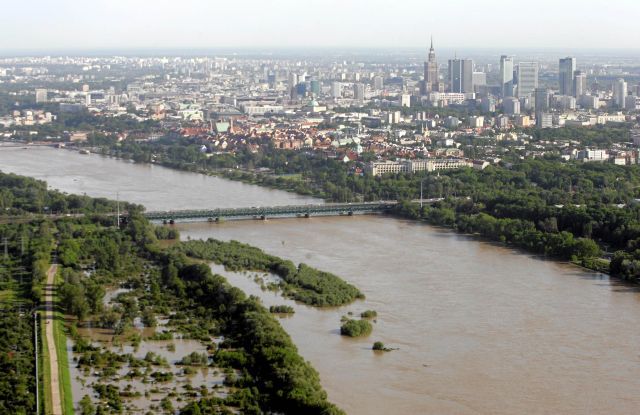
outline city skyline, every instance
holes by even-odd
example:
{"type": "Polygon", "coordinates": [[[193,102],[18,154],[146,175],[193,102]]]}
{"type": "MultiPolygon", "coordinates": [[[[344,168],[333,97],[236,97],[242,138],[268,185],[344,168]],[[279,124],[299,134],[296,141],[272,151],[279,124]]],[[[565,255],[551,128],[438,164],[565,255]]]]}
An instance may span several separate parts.
{"type": "Polygon", "coordinates": [[[197,0],[187,0],[179,4],[166,0],[155,2],[153,9],[147,4],[120,0],[87,4],[76,0],[63,0],[54,4],[37,0],[27,9],[17,4],[4,6],[0,36],[11,40],[0,48],[2,52],[21,51],[169,49],[262,48],[278,49],[295,48],[428,48],[430,34],[434,36],[437,48],[506,49],[548,48],[555,50],[606,50],[637,49],[636,39],[640,36],[640,29],[618,24],[619,15],[640,14],[640,3],[625,0],[617,3],[617,9],[597,8],[595,2],[541,0],[527,14],[527,21],[544,23],[543,28],[533,34],[522,28],[523,21],[517,10],[504,10],[504,1],[490,0],[481,4],[465,0],[435,5],[425,2],[406,0],[392,7],[380,0],[343,2],[309,0],[303,9],[293,0],[277,0],[269,3],[250,0],[231,3],[215,4],[197,0]],[[588,23],[596,24],[605,30],[588,30],[588,23]],[[499,24],[493,24],[498,9],[501,16],[499,24]]]}

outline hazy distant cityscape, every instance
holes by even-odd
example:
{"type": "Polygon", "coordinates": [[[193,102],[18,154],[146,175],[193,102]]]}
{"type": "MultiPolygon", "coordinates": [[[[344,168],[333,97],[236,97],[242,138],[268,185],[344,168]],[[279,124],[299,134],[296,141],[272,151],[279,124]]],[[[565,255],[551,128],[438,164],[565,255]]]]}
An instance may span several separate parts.
{"type": "MultiPolygon", "coordinates": [[[[523,157],[541,156],[553,150],[564,157],[589,161],[609,159],[617,164],[637,163],[639,138],[631,145],[616,145],[611,148],[587,148],[576,143],[532,143],[528,128],[582,127],[635,122],[640,105],[640,65],[631,58],[609,56],[557,57],[549,54],[484,56],[441,58],[433,42],[420,57],[398,53],[390,58],[367,50],[352,56],[312,56],[302,59],[288,53],[266,57],[237,55],[188,57],[172,56],[75,56],[11,57],[0,58],[0,84],[5,104],[0,119],[4,139],[33,139],[60,142],[86,140],[91,131],[76,129],[57,134],[45,127],[61,115],[86,113],[103,117],[122,117],[139,122],[154,121],[153,128],[142,133],[135,129],[104,132],[117,135],[119,139],[153,140],[170,135],[202,139],[207,152],[234,151],[242,147],[254,148],[267,138],[278,148],[320,150],[334,157],[355,159],[363,153],[375,153],[378,170],[388,173],[423,168],[392,159],[465,158],[465,144],[476,137],[490,140],[471,156],[498,163],[508,151],[523,157]]],[[[464,166],[463,161],[448,166],[464,166]]]]}

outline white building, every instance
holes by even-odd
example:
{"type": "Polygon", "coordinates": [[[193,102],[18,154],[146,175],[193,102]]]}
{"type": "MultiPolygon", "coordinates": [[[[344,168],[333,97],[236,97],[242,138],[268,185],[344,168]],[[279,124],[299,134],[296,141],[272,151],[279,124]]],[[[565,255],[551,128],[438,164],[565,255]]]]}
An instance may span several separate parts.
{"type": "Polygon", "coordinates": [[[625,102],[627,94],[627,82],[623,79],[618,79],[613,86],[613,97],[614,105],[620,108],[625,108],[625,102]]]}
{"type": "Polygon", "coordinates": [[[369,163],[366,170],[369,175],[378,176],[385,174],[410,173],[421,171],[426,171],[430,172],[442,170],[457,169],[465,167],[471,167],[472,163],[466,160],[462,159],[449,158],[445,159],[436,159],[433,158],[429,159],[374,162],[369,163]]]}
{"type": "Polygon", "coordinates": [[[37,104],[42,103],[46,103],[48,100],[48,93],[47,89],[36,89],[35,92],[35,100],[37,104]]]}
{"type": "Polygon", "coordinates": [[[467,100],[471,99],[475,99],[475,93],[460,93],[450,92],[446,93],[442,92],[431,92],[429,95],[429,101],[433,103],[442,102],[449,104],[455,104],[462,103],[467,100]]]}
{"type": "Polygon", "coordinates": [[[577,159],[586,162],[592,162],[590,161],[599,162],[606,161],[610,158],[607,150],[593,149],[586,149],[578,152],[577,155],[577,159]]]}
{"type": "Polygon", "coordinates": [[[484,125],[484,117],[482,116],[471,116],[469,119],[469,126],[472,128],[482,128],[484,125]]]}

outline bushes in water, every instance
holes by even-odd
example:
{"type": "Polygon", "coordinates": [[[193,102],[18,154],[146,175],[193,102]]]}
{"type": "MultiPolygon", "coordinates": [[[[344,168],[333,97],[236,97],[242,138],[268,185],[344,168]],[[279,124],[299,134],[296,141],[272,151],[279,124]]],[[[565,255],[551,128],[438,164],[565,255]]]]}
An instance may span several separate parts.
{"type": "Polygon", "coordinates": [[[372,318],[376,318],[377,316],[377,312],[374,310],[366,310],[360,314],[361,318],[371,319],[372,318]]]}
{"type": "Polygon", "coordinates": [[[284,305],[279,305],[275,306],[271,306],[268,310],[272,313],[289,314],[294,314],[295,312],[294,308],[290,306],[284,305]]]}
{"type": "Polygon", "coordinates": [[[366,320],[359,320],[347,319],[345,323],[341,326],[340,331],[341,335],[352,337],[356,337],[365,336],[369,335],[372,331],[372,326],[370,322],[366,320]]]}

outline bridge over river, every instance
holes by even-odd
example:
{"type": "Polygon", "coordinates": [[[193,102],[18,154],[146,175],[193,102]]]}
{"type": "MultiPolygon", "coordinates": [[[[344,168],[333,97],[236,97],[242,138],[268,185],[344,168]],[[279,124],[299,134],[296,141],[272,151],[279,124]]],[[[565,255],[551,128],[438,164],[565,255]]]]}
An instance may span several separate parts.
{"type": "MultiPolygon", "coordinates": [[[[152,221],[167,223],[184,222],[196,222],[201,221],[218,222],[222,220],[262,219],[260,220],[279,218],[322,216],[351,216],[355,214],[376,214],[388,212],[394,208],[398,203],[397,201],[381,201],[377,202],[345,203],[310,204],[300,205],[236,208],[224,208],[205,210],[153,211],[144,213],[145,217],[152,221]]],[[[442,199],[427,199],[412,201],[419,203],[431,204],[442,199]]]]}

